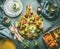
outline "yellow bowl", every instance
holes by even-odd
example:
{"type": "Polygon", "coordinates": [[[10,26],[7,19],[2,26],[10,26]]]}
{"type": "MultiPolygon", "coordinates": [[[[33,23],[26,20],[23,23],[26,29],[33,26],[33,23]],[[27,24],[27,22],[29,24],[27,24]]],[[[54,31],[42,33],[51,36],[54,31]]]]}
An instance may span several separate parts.
{"type": "Polygon", "coordinates": [[[12,40],[8,39],[3,39],[5,40],[0,40],[0,49],[16,49],[16,45],[15,44],[12,40]]]}

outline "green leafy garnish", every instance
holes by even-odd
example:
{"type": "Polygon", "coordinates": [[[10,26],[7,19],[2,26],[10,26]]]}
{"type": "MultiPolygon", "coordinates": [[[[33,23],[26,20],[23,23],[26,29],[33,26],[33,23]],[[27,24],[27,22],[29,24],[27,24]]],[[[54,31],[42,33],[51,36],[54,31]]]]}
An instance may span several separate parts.
{"type": "Polygon", "coordinates": [[[50,34],[50,32],[47,32],[47,34],[50,34]]]}
{"type": "Polygon", "coordinates": [[[48,42],[52,41],[50,40],[52,39],[48,38],[48,42]]]}
{"type": "Polygon", "coordinates": [[[40,16],[40,18],[44,16],[42,14],[38,15],[40,16]]]}
{"type": "Polygon", "coordinates": [[[25,43],[24,44],[24,49],[28,48],[30,45],[30,41],[29,41],[25,43]]]}
{"type": "Polygon", "coordinates": [[[60,32],[58,32],[58,35],[60,35],[60,32]]]}
{"type": "Polygon", "coordinates": [[[40,37],[39,36],[39,34],[35,33],[34,36],[36,38],[40,37]]]}
{"type": "Polygon", "coordinates": [[[38,46],[38,44],[39,46],[38,41],[34,40],[34,46],[38,46]]]}

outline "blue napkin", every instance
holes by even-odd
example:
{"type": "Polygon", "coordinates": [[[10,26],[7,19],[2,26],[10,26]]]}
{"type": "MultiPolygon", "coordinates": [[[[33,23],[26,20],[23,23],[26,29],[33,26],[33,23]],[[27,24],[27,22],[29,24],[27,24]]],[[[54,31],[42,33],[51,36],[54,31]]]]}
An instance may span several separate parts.
{"type": "Polygon", "coordinates": [[[12,39],[13,38],[11,33],[6,27],[2,25],[2,22],[5,17],[7,17],[4,13],[3,9],[3,5],[5,1],[6,0],[0,0],[0,38],[3,37],[7,37],[12,39]]]}
{"type": "Polygon", "coordinates": [[[0,30],[0,35],[5,36],[7,38],[8,38],[12,39],[13,37],[10,31],[6,28],[2,30],[0,30]]]}

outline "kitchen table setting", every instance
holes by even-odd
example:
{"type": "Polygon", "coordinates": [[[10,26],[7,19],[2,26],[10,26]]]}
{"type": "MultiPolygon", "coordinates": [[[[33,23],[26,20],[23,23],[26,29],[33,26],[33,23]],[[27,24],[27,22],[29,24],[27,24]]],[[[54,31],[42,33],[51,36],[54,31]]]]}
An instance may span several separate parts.
{"type": "Polygon", "coordinates": [[[60,0],[0,0],[0,49],[60,49],[60,0]]]}

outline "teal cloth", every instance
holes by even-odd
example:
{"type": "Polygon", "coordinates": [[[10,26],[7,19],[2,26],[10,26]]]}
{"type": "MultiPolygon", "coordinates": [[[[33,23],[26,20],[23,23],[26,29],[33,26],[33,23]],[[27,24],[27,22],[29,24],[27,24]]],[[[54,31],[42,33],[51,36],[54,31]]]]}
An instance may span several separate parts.
{"type": "Polygon", "coordinates": [[[6,0],[0,0],[0,36],[1,34],[0,38],[1,37],[5,38],[4,37],[12,38],[12,34],[11,33],[6,27],[2,25],[2,22],[5,17],[7,17],[4,13],[3,9],[3,5],[5,1],[6,0]]]}
{"type": "MultiPolygon", "coordinates": [[[[33,10],[36,14],[37,12],[37,7],[41,5],[36,1],[38,0],[21,0],[23,5],[23,11],[22,11],[21,15],[19,15],[18,17],[14,18],[11,18],[11,21],[15,23],[17,22],[15,21],[18,21],[20,17],[19,16],[21,16],[23,14],[25,13],[26,9],[26,5],[30,5],[28,4],[32,5],[33,10]]],[[[39,43],[39,48],[36,49],[48,49],[43,40],[43,34],[40,34],[42,35],[38,38],[40,39],[36,39],[39,43]]],[[[6,27],[3,26],[1,27],[5,29],[1,30],[0,29],[0,33],[5,35],[6,36],[10,37],[8,38],[13,38],[11,33],[10,32],[6,27]]],[[[26,39],[21,43],[17,41],[15,42],[16,44],[17,49],[24,49],[23,46],[24,43],[28,41],[26,39]]],[[[44,25],[44,29],[45,29],[50,25],[51,25],[53,21],[47,21],[43,16],[44,21],[43,19],[44,25]]],[[[35,49],[34,46],[34,42],[32,41],[31,40],[29,49],[35,49]]],[[[3,16],[3,18],[7,15],[4,14],[0,14],[1,15],[3,16]]],[[[2,20],[0,16],[0,18],[0,23],[2,20]]],[[[2,25],[1,22],[0,24],[2,25]]],[[[3,11],[2,13],[4,13],[3,11]]],[[[55,26],[54,28],[56,28],[55,26]]],[[[1,1],[3,0],[0,0],[1,1]]],[[[44,0],[44,1],[45,1],[46,0],[44,0]]],[[[3,9],[3,8],[2,7],[2,9],[3,9]]],[[[15,41],[15,40],[14,39],[14,41],[15,41]]]]}

